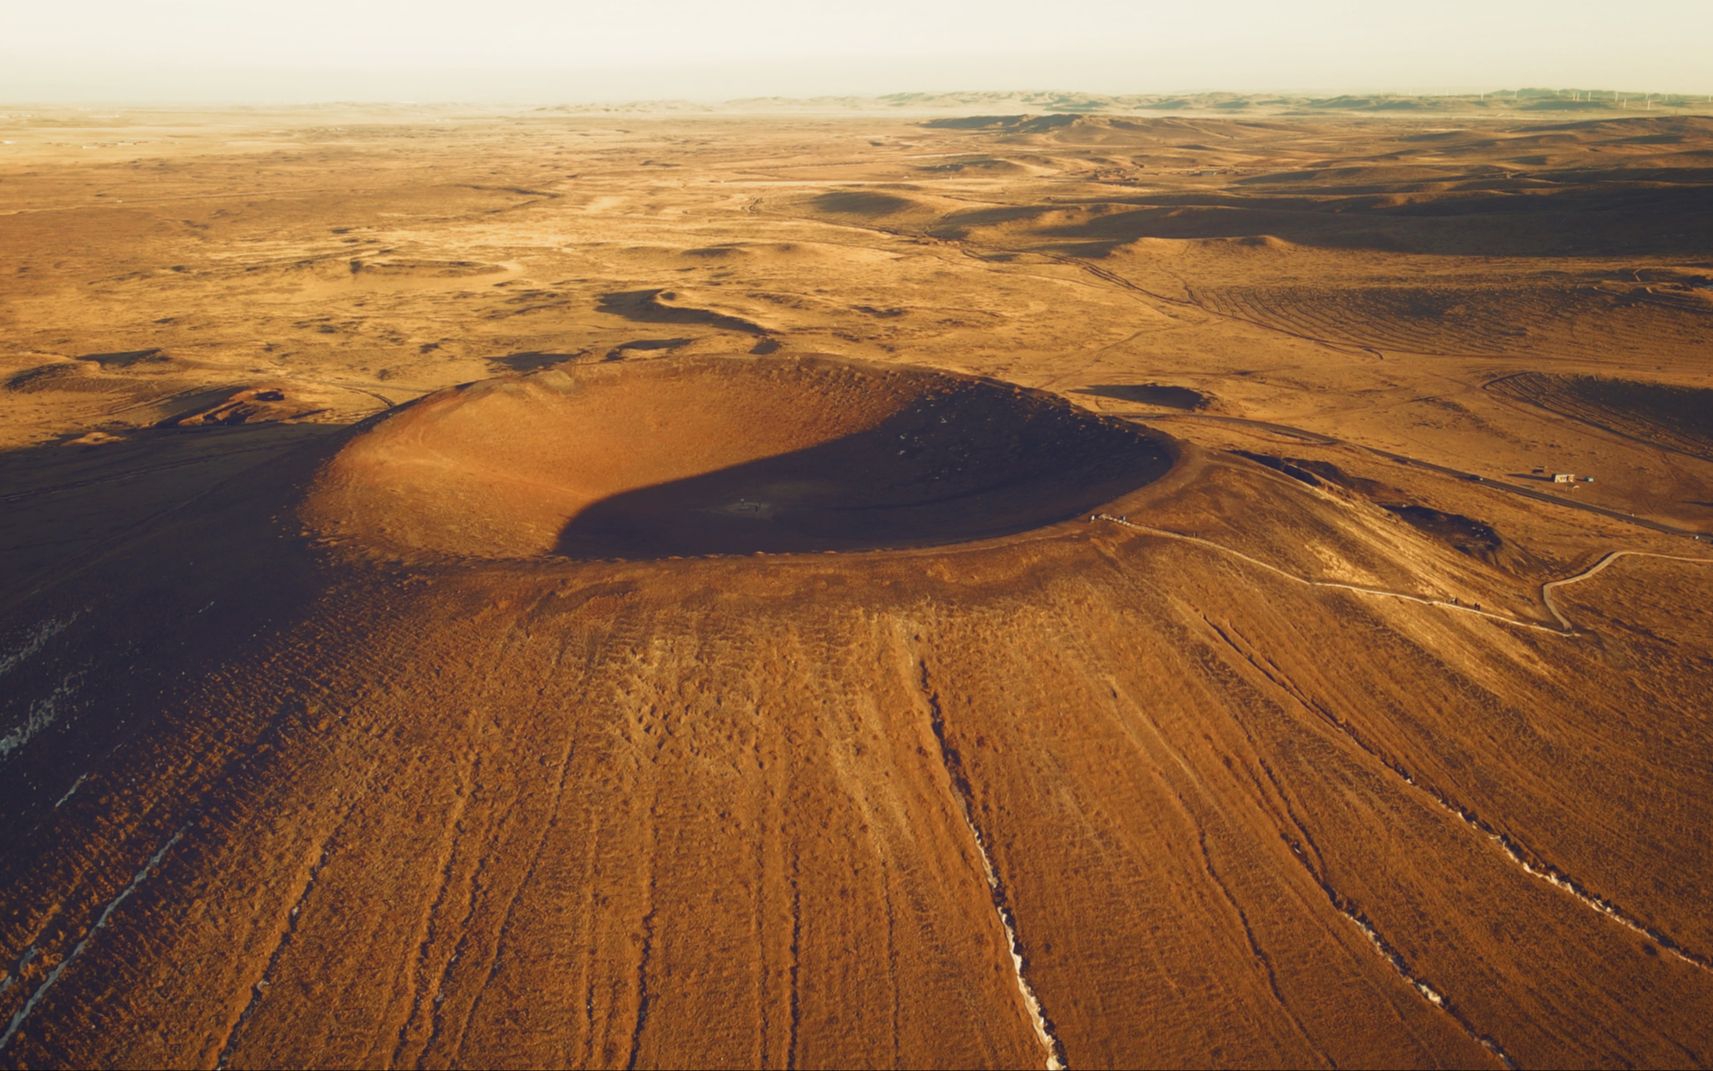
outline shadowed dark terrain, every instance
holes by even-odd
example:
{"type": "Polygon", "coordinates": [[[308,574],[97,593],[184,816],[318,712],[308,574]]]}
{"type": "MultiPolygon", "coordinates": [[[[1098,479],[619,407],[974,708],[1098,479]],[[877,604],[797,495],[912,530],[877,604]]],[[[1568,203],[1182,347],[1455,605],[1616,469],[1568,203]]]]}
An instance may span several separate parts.
{"type": "Polygon", "coordinates": [[[1207,408],[1211,401],[1208,396],[1199,391],[1186,387],[1156,384],[1109,384],[1089,386],[1083,393],[1123,401],[1127,401],[1191,411],[1207,408]]]}
{"type": "Polygon", "coordinates": [[[1005,535],[1074,517],[1157,478],[1171,465],[1167,441],[984,385],[925,397],[866,430],[788,453],[604,498],[583,508],[563,529],[557,550],[570,557],[642,557],[918,547],[1005,535]]]}

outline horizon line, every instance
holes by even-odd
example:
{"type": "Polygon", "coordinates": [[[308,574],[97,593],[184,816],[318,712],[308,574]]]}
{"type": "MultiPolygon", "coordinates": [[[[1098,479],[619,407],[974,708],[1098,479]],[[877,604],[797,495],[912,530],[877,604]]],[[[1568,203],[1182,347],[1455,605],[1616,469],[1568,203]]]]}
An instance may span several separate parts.
{"type": "MultiPolygon", "coordinates": [[[[1524,86],[1493,88],[1445,88],[1429,90],[1341,88],[1241,90],[1207,89],[1098,91],[1063,89],[1012,89],[900,90],[878,93],[748,94],[728,97],[687,96],[588,98],[517,97],[513,98],[425,98],[340,96],[308,99],[260,98],[199,99],[178,97],[134,100],[0,98],[0,108],[213,110],[218,109],[299,109],[348,106],[414,108],[469,107],[500,109],[604,109],[652,106],[718,108],[749,104],[804,105],[869,102],[899,109],[917,97],[925,104],[937,101],[956,102],[958,98],[1020,99],[1025,103],[1055,103],[1027,99],[1048,97],[1087,102],[1092,107],[1177,99],[1274,102],[1322,102],[1350,98],[1414,100],[1449,100],[1520,99],[1526,94],[1547,99],[1564,99],[1566,94],[1584,94],[1590,99],[1571,101],[1588,105],[1674,102],[1673,106],[1702,102],[1713,104],[1713,92],[1635,90],[1580,86],[1524,86]]],[[[1068,111],[1090,110],[1079,106],[1068,111]]]]}

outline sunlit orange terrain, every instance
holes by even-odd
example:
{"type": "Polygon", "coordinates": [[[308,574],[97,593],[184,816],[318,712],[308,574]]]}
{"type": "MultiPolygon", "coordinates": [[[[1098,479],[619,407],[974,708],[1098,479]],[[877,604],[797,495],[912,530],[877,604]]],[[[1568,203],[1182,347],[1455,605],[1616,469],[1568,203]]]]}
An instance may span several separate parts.
{"type": "Polygon", "coordinates": [[[1713,119],[1358,108],[1120,116],[383,110],[7,114],[0,186],[0,1064],[19,1067],[1691,1066],[1713,1051],[1713,119]]]}

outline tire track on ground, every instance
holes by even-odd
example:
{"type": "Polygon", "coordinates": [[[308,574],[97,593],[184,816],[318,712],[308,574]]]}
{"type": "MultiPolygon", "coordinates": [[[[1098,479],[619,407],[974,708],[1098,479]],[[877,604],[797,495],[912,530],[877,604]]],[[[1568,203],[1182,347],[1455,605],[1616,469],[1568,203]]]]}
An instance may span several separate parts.
{"type": "Polygon", "coordinates": [[[1611,551],[1596,564],[1575,575],[1542,584],[1541,601],[1558,622],[1556,626],[1514,617],[1447,600],[1372,586],[1317,579],[1300,575],[1217,542],[1200,537],[1132,522],[1124,518],[1097,512],[1090,519],[1103,521],[1146,534],[1198,545],[1244,562],[1299,584],[1320,588],[1345,591],[1368,596],[1392,598],[1477,616],[1515,627],[1561,636],[1574,636],[1579,634],[1572,623],[1559,612],[1551,598],[1552,591],[1559,587],[1583,581],[1599,573],[1619,557],[1628,556],[1648,557],[1699,564],[1713,564],[1713,558],[1672,555],[1649,551],[1623,550],[1611,551]]]}
{"type": "MultiPolygon", "coordinates": [[[[1337,1067],[1336,1061],[1311,1037],[1301,1020],[1285,1000],[1272,960],[1261,944],[1248,916],[1230,887],[1214,865],[1208,845],[1207,829],[1176,784],[1165,782],[1185,820],[1195,829],[1204,872],[1238,920],[1246,944],[1252,957],[1262,970],[1270,994],[1301,1041],[1328,1067],[1337,1067]]],[[[1138,721],[1145,725],[1156,742],[1166,751],[1200,796],[1205,797],[1201,779],[1182,754],[1166,737],[1163,731],[1112,674],[1107,673],[1105,681],[1115,703],[1122,701],[1139,715],[1138,721]]],[[[1151,757],[1149,752],[1129,729],[1130,720],[1120,717],[1118,722],[1124,726],[1139,754],[1151,757]]],[[[1077,637],[1074,641],[1092,665],[1100,660],[1089,645],[1077,637]]],[[[1216,813],[1219,809],[1217,801],[1209,804],[1216,813]]]]}
{"type": "Polygon", "coordinates": [[[405,1018],[400,1024],[389,1067],[401,1066],[411,1026],[420,1014],[429,979],[429,957],[436,933],[434,922],[443,905],[452,880],[465,811],[479,781],[482,755],[478,752],[473,758],[466,777],[456,786],[454,799],[445,823],[447,834],[443,850],[444,859],[439,869],[438,884],[425,915],[416,953],[407,978],[410,997],[405,1018]]]}
{"type": "Polygon", "coordinates": [[[299,929],[302,910],[317,886],[318,878],[328,862],[333,844],[355,810],[355,796],[321,842],[318,856],[310,865],[303,885],[294,899],[278,938],[264,963],[263,970],[252,985],[248,1001],[232,1023],[218,1051],[215,1063],[217,1070],[227,1067],[244,1028],[249,1022],[265,997],[275,970],[299,929]]]}
{"type": "Polygon", "coordinates": [[[1106,411],[1105,415],[1150,422],[1165,420],[1210,421],[1265,430],[1322,446],[1344,446],[1369,453],[1402,466],[1422,469],[1488,489],[1567,509],[1593,514],[1609,520],[1665,534],[1703,540],[1709,538],[1709,533],[1658,522],[1613,509],[1568,499],[1380,448],[1278,423],[1216,414],[1177,412],[1116,412],[1106,411]]]}
{"type": "Polygon", "coordinates": [[[1621,549],[1609,552],[1591,566],[1578,574],[1543,584],[1541,590],[1542,600],[1546,607],[1566,630],[1573,628],[1553,601],[1552,594],[1559,588],[1587,580],[1603,571],[1619,558],[1630,556],[1643,557],[1698,564],[1713,564],[1713,558],[1708,558],[1674,555],[1656,552],[1621,549]]]}
{"type": "Polygon", "coordinates": [[[1501,831],[1478,813],[1435,786],[1420,779],[1398,760],[1367,740],[1348,720],[1340,717],[1292,683],[1280,667],[1259,653],[1234,627],[1222,627],[1204,618],[1218,637],[1277,688],[1315,716],[1338,731],[1361,751],[1417,792],[1426,796],[1434,805],[1495,845],[1507,859],[1528,874],[1569,894],[1582,905],[1657,943],[1663,950],[1691,966],[1713,973],[1713,958],[1688,949],[1665,932],[1599,894],[1508,832],[1501,831]]]}

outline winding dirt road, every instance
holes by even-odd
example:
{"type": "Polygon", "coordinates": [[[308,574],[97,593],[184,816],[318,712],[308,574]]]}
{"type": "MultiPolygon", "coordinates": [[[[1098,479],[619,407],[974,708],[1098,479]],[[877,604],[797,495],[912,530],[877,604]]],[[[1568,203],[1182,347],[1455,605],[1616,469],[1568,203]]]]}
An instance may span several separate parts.
{"type": "Polygon", "coordinates": [[[1125,418],[1152,421],[1182,419],[1203,420],[1251,427],[1325,446],[1340,445],[1363,450],[1401,465],[1420,468],[1500,491],[1567,508],[1581,511],[1661,533],[1701,540],[1708,538],[1708,533],[1642,518],[1624,512],[1564,498],[1376,447],[1341,439],[1321,433],[1278,423],[1216,414],[1132,412],[1111,414],[1125,418]]]}
{"type": "Polygon", "coordinates": [[[1666,554],[1654,552],[1620,549],[1609,552],[1587,569],[1575,575],[1543,584],[1541,590],[1541,597],[1544,604],[1566,631],[1573,631],[1573,626],[1553,602],[1552,594],[1555,589],[1589,579],[1601,572],[1618,559],[1627,556],[1643,557],[1700,564],[1713,564],[1713,559],[1666,554]]]}
{"type": "Polygon", "coordinates": [[[1370,596],[1393,598],[1482,617],[1515,627],[1563,635],[1577,635],[1577,630],[1552,601],[1552,590],[1586,580],[1602,571],[1617,559],[1626,556],[1646,557],[1708,565],[1713,565],[1713,558],[1691,557],[1636,550],[1616,550],[1609,552],[1596,563],[1578,574],[1542,584],[1541,601],[1558,623],[1557,627],[1486,610],[1452,601],[1370,586],[1305,577],[1208,539],[1140,524],[1104,513],[1095,513],[1090,519],[1104,521],[1147,534],[1199,545],[1245,562],[1297,583],[1315,587],[1342,590],[1370,596]]]}

